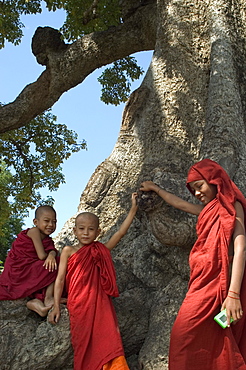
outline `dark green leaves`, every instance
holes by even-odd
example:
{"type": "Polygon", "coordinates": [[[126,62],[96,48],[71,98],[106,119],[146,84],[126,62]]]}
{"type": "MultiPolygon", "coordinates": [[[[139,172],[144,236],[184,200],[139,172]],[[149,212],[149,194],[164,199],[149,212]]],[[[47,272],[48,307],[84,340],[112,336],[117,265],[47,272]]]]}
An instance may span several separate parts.
{"type": "Polygon", "coordinates": [[[88,33],[105,30],[110,26],[117,26],[120,22],[120,11],[118,3],[118,0],[43,0],[7,0],[3,1],[0,1],[0,48],[4,47],[6,40],[16,45],[20,43],[23,34],[22,30],[24,25],[20,20],[20,16],[23,14],[36,14],[42,12],[42,3],[46,3],[46,6],[49,11],[55,11],[58,9],[64,9],[67,16],[66,20],[61,30],[64,37],[67,41],[73,41],[82,36],[88,33]]]}
{"type": "MultiPolygon", "coordinates": [[[[98,31],[103,31],[115,26],[119,25],[122,21],[119,4],[119,0],[44,0],[43,2],[49,11],[55,11],[58,9],[64,9],[67,17],[60,31],[64,39],[71,42],[86,34],[98,31]]],[[[116,105],[126,101],[130,93],[131,82],[139,78],[144,71],[137,65],[135,58],[129,56],[113,63],[113,65],[104,71],[98,80],[102,85],[102,92],[101,99],[104,103],[116,105]]],[[[0,1],[0,48],[4,47],[4,44],[6,40],[15,44],[19,44],[23,35],[22,30],[24,26],[20,21],[21,14],[34,14],[42,12],[41,4],[42,0],[10,0],[8,1],[0,1]]]]}
{"type": "MultiPolygon", "coordinates": [[[[16,237],[18,233],[22,230],[24,224],[23,217],[13,214],[6,221],[2,223],[0,222],[1,226],[0,235],[0,261],[4,262],[5,258],[6,258],[7,252],[10,248],[12,243],[16,237]]],[[[0,264],[0,273],[1,271],[1,262],[0,264]]]]}
{"type": "Polygon", "coordinates": [[[24,26],[20,19],[20,14],[32,14],[41,13],[41,0],[18,0],[16,1],[12,0],[4,1],[0,1],[0,49],[4,47],[6,41],[13,43],[14,45],[18,45],[21,41],[23,34],[22,29],[24,26]]]}
{"type": "Polygon", "coordinates": [[[65,39],[69,41],[73,41],[82,36],[89,33],[106,30],[109,26],[117,26],[120,22],[120,16],[119,1],[117,0],[68,0],[63,2],[63,7],[67,14],[66,20],[61,30],[62,34],[63,34],[65,39]]]}
{"type": "MultiPolygon", "coordinates": [[[[61,164],[73,153],[86,148],[86,144],[84,141],[77,143],[77,133],[67,129],[66,125],[56,123],[56,117],[49,113],[40,115],[29,124],[19,129],[8,132],[0,136],[0,150],[2,163],[6,166],[6,169],[11,171],[11,177],[8,184],[8,191],[11,196],[12,202],[18,211],[24,210],[28,207],[35,207],[37,203],[42,200],[38,189],[46,187],[51,191],[57,190],[60,184],[65,182],[64,176],[62,172],[61,164]]],[[[6,194],[2,193],[0,188],[0,201],[4,199],[6,194]]]]}
{"type": "Polygon", "coordinates": [[[130,92],[131,82],[139,78],[143,74],[143,70],[138,66],[135,58],[129,56],[113,63],[112,67],[106,68],[98,80],[102,85],[102,92],[101,99],[104,103],[109,104],[117,105],[127,100],[129,96],[130,92]]]}

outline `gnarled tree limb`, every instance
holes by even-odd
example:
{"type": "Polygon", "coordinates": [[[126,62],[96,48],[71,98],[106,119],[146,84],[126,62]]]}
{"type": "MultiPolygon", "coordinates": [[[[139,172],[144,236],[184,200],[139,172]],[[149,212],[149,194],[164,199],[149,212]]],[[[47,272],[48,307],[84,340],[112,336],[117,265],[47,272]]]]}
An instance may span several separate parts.
{"type": "Polygon", "coordinates": [[[58,31],[48,27],[38,28],[33,38],[32,48],[37,60],[41,64],[46,65],[46,69],[35,82],[27,85],[13,102],[0,107],[0,133],[23,126],[39,114],[51,107],[60,97],[64,92],[79,84],[91,73],[96,69],[128,55],[136,52],[154,49],[156,37],[156,7],[154,3],[139,7],[123,24],[117,27],[113,27],[103,32],[96,32],[85,36],[70,45],[67,45],[61,41],[58,31]],[[41,38],[44,42],[40,43],[41,38]]]}

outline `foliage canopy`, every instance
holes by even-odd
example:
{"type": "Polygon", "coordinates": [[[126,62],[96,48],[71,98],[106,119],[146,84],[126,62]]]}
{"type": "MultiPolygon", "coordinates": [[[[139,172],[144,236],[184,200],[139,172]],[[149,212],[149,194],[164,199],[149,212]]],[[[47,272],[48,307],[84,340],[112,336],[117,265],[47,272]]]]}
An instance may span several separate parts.
{"type": "Polygon", "coordinates": [[[1,204],[0,209],[1,210],[0,215],[0,273],[1,271],[1,261],[4,262],[7,252],[16,236],[21,230],[23,226],[23,220],[24,216],[16,213],[12,213],[12,204],[7,200],[11,194],[10,186],[13,176],[3,161],[0,164],[0,200],[1,204]]]}
{"type": "Polygon", "coordinates": [[[4,47],[5,41],[8,41],[16,45],[20,43],[23,34],[22,30],[24,26],[20,19],[22,14],[36,14],[42,12],[42,6],[46,6],[49,11],[55,11],[58,9],[63,9],[66,13],[66,19],[61,30],[66,40],[71,41],[88,33],[105,30],[110,26],[115,26],[121,22],[119,4],[118,0],[62,0],[9,0],[0,2],[0,47],[4,47]]]}
{"type": "MultiPolygon", "coordinates": [[[[15,235],[20,231],[27,208],[33,208],[45,201],[40,196],[39,189],[46,187],[51,191],[57,190],[60,184],[66,182],[62,173],[61,164],[73,153],[81,149],[86,149],[85,141],[78,143],[76,134],[65,126],[56,122],[56,118],[50,111],[37,117],[24,127],[10,131],[0,136],[0,200],[1,204],[0,225],[0,249],[3,248],[5,253],[15,235]]],[[[21,18],[22,15],[41,13],[45,6],[50,12],[62,8],[67,16],[60,30],[63,38],[68,42],[73,42],[89,33],[106,30],[110,27],[114,27],[122,23],[121,11],[118,0],[9,0],[0,2],[0,50],[8,42],[18,45],[21,41],[24,25],[21,18]]],[[[104,71],[98,80],[102,85],[102,93],[101,100],[107,104],[117,105],[127,100],[130,93],[131,82],[139,78],[143,71],[138,65],[135,58],[129,56],[115,62],[104,71]]],[[[44,203],[52,204],[53,199],[49,196],[44,203]]],[[[0,255],[0,259],[5,257],[0,255]]]]}
{"type": "MultiPolygon", "coordinates": [[[[66,125],[56,123],[57,117],[48,112],[35,118],[32,122],[25,126],[16,130],[10,131],[0,136],[0,149],[2,164],[7,169],[4,184],[7,189],[7,193],[12,198],[12,208],[17,212],[23,211],[28,207],[33,207],[42,200],[38,189],[46,187],[51,191],[57,190],[60,184],[65,182],[64,177],[62,173],[61,164],[73,153],[86,148],[86,142],[77,143],[77,134],[73,131],[67,129],[66,125]]],[[[5,193],[1,192],[0,199],[5,198],[6,188],[5,193]]]]}
{"type": "Polygon", "coordinates": [[[131,89],[130,90],[131,85],[129,80],[133,81],[139,78],[144,71],[136,64],[135,58],[129,56],[113,63],[113,66],[105,69],[102,74],[97,80],[102,84],[102,92],[101,99],[104,103],[117,105],[121,103],[126,101],[130,93],[131,89]]]}
{"type": "MultiPolygon", "coordinates": [[[[121,11],[118,0],[26,0],[11,0],[7,1],[0,1],[0,49],[4,47],[6,41],[13,43],[17,46],[21,41],[24,25],[21,21],[21,15],[41,13],[43,5],[50,11],[55,11],[62,8],[66,14],[66,18],[64,23],[60,30],[63,38],[69,42],[72,42],[86,34],[98,31],[103,31],[111,27],[116,26],[122,23],[121,11]]],[[[130,93],[131,82],[137,79],[143,74],[143,70],[137,65],[137,60],[133,57],[126,57],[114,63],[102,73],[98,80],[102,86],[102,92],[101,99],[104,103],[116,105],[126,101],[130,93]]]]}

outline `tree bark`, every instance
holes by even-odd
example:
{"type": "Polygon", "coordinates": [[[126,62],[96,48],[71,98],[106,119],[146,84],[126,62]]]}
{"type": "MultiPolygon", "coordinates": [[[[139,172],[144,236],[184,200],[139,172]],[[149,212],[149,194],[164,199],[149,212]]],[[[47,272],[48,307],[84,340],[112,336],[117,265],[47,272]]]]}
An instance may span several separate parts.
{"type": "MultiPolygon", "coordinates": [[[[185,188],[186,171],[195,161],[208,157],[219,162],[227,171],[242,191],[246,195],[245,101],[246,71],[246,29],[244,0],[192,0],[158,0],[155,14],[157,27],[149,25],[152,35],[149,40],[144,40],[147,31],[141,28],[143,38],[139,44],[136,38],[140,34],[135,30],[136,37],[129,47],[119,35],[113,40],[125,45],[125,52],[144,50],[155,46],[153,58],[141,87],[132,93],[125,107],[119,137],[111,154],[95,171],[81,196],[78,212],[88,210],[99,215],[103,232],[101,242],[107,240],[124,218],[130,206],[130,193],[138,189],[143,180],[152,180],[164,188],[188,200],[192,197],[185,188]]],[[[170,207],[152,193],[142,197],[137,215],[129,231],[113,252],[121,296],[114,300],[128,362],[131,370],[160,370],[167,369],[170,330],[186,291],[189,276],[188,255],[194,241],[196,217],[187,215],[170,207]]],[[[112,41],[97,48],[100,43],[94,37],[104,37],[99,34],[86,37],[63,52],[66,58],[62,58],[54,53],[49,54],[49,66],[37,84],[47,83],[47,97],[42,92],[47,107],[52,105],[63,91],[83,80],[85,74],[95,67],[123,56],[121,46],[112,57],[112,41]],[[73,63],[78,66],[75,75],[70,74],[73,63]],[[109,43],[109,52],[99,53],[109,43]],[[62,80],[55,81],[59,78],[57,64],[61,70],[62,80]],[[84,56],[82,50],[88,50],[84,56]]],[[[73,234],[74,215],[64,226],[56,241],[58,246],[74,243],[73,234]]],[[[25,119],[15,118],[13,113],[7,124],[24,124],[25,119]]],[[[112,30],[105,33],[110,41],[114,34],[112,30]]],[[[34,101],[29,103],[29,110],[34,114],[34,101]]],[[[24,92],[13,104],[18,108],[18,100],[26,96],[24,92]]],[[[3,112],[0,121],[4,127],[3,112]]],[[[145,16],[151,23],[152,15],[148,18],[145,12],[145,16]]]]}
{"type": "Polygon", "coordinates": [[[91,73],[96,69],[136,52],[154,49],[156,37],[156,8],[155,3],[151,3],[136,9],[133,14],[126,19],[125,22],[117,27],[112,27],[105,31],[86,35],[77,41],[67,46],[61,41],[57,31],[49,27],[38,28],[33,38],[32,47],[39,63],[46,66],[45,70],[35,82],[27,85],[13,102],[0,107],[0,133],[23,126],[28,123],[35,117],[54,105],[63,93],[79,84],[91,73]]]}
{"type": "MultiPolygon", "coordinates": [[[[208,157],[219,162],[246,195],[245,128],[245,80],[246,72],[244,39],[246,35],[245,18],[245,7],[242,1],[231,2],[226,0],[204,1],[173,0],[164,2],[160,0],[157,6],[158,23],[155,49],[152,61],[141,87],[132,94],[125,108],[120,133],[112,154],[95,171],[81,197],[78,211],[89,210],[100,216],[104,241],[112,234],[125,215],[130,205],[130,193],[138,189],[142,181],[150,179],[166,189],[186,199],[191,199],[185,188],[185,180],[188,169],[195,161],[208,157]]],[[[143,198],[137,216],[129,232],[113,253],[121,291],[121,298],[115,301],[128,361],[134,369],[133,359],[137,356],[140,369],[167,369],[170,330],[187,288],[189,272],[188,265],[188,255],[194,241],[196,217],[189,216],[168,206],[152,194],[143,198]]],[[[71,230],[73,222],[72,217],[57,238],[61,244],[68,240],[73,241],[71,230]]]]}

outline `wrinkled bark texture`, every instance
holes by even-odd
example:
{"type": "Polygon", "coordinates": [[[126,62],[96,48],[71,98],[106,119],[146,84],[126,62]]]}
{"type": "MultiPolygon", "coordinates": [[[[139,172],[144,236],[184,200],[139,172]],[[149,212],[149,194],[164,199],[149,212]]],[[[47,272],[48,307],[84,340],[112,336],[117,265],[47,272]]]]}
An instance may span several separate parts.
{"type": "MultiPolygon", "coordinates": [[[[95,171],[81,196],[78,212],[88,210],[99,215],[103,232],[101,241],[107,240],[122,222],[130,206],[130,194],[138,188],[143,180],[152,180],[164,188],[190,201],[191,197],[185,187],[185,179],[188,168],[196,161],[206,157],[216,160],[225,168],[244,194],[246,194],[246,157],[245,123],[246,49],[245,45],[246,29],[244,0],[233,1],[225,0],[177,0],[161,1],[157,1],[157,31],[155,48],[151,64],[140,88],[133,92],[124,110],[120,133],[113,152],[95,171]]],[[[169,337],[172,325],[186,291],[189,277],[188,256],[195,238],[196,217],[187,215],[170,207],[154,194],[140,194],[141,199],[137,215],[129,231],[112,253],[115,264],[120,292],[120,297],[114,300],[127,357],[131,370],[167,370],[169,337]]],[[[74,221],[72,216],[64,226],[57,238],[57,245],[61,247],[74,242],[72,229],[74,221]]],[[[57,369],[49,365],[48,369],[57,369]]]]}

